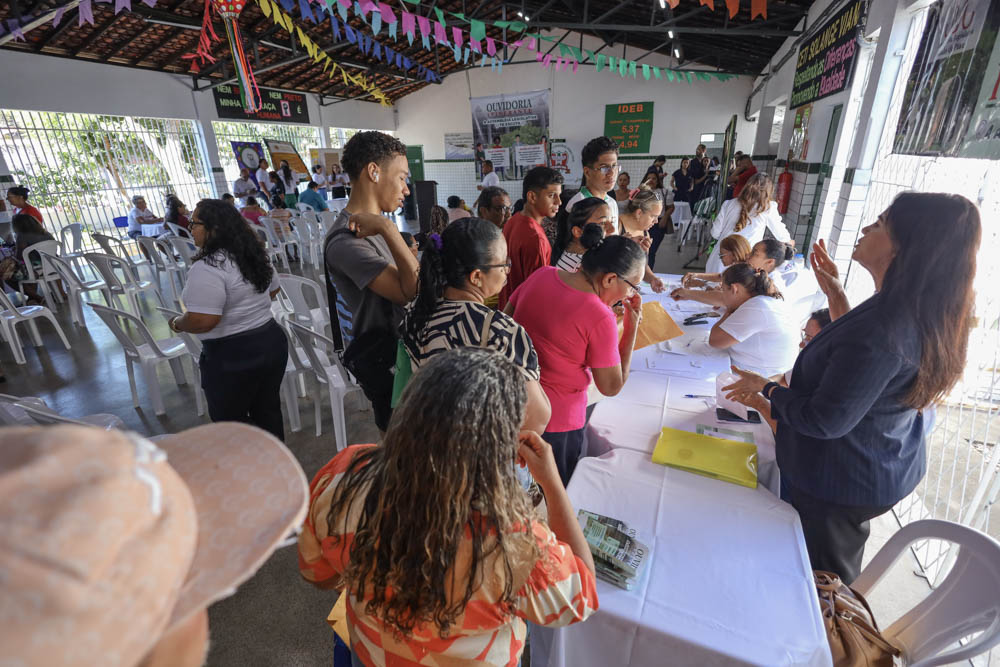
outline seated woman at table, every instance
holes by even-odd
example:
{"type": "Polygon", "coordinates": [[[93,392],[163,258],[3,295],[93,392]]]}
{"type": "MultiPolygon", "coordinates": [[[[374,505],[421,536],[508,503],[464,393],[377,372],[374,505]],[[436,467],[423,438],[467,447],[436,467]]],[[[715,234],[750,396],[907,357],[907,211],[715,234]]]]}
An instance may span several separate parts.
{"type": "Polygon", "coordinates": [[[189,212],[185,204],[179,198],[174,195],[168,195],[166,203],[166,211],[163,222],[176,224],[184,229],[188,229],[189,223],[189,212]]]}
{"type": "MultiPolygon", "coordinates": [[[[752,246],[764,238],[765,229],[769,229],[776,240],[789,244],[794,244],[778,212],[777,203],[772,200],[773,185],[770,177],[762,172],[751,177],[738,197],[724,202],[711,228],[711,237],[721,239],[735,233],[744,236],[752,246]]],[[[717,244],[706,262],[706,273],[720,273],[724,268],[719,255],[720,249],[717,244]]]]}
{"type": "Polygon", "coordinates": [[[23,292],[26,299],[26,305],[44,305],[44,299],[37,293],[37,284],[20,284],[29,277],[25,265],[29,261],[37,276],[42,271],[42,261],[37,252],[30,253],[31,257],[24,257],[25,249],[39,242],[54,240],[53,236],[44,228],[38,219],[27,213],[18,213],[13,216],[11,223],[12,230],[15,236],[13,256],[5,258],[0,263],[0,274],[8,285],[15,290],[23,292]]]}
{"type": "MultiPolygon", "coordinates": [[[[752,251],[752,247],[744,236],[734,233],[718,242],[720,260],[725,268],[737,263],[749,262],[752,251]]],[[[682,286],[688,288],[713,286],[721,281],[721,273],[700,273],[691,272],[684,274],[682,280],[682,286]]]]}
{"type": "Polygon", "coordinates": [[[579,270],[573,273],[551,267],[538,268],[513,294],[504,310],[526,329],[538,352],[542,386],[552,406],[552,416],[543,436],[553,447],[561,479],[567,484],[583,450],[588,390],[592,378],[601,394],[611,396],[618,394],[628,377],[632,353],[641,316],[641,301],[637,287],[645,268],[645,252],[632,240],[616,235],[602,238],[595,227],[587,226],[580,241],[586,249],[579,270]],[[610,307],[620,302],[625,306],[623,335],[619,341],[617,320],[610,307]]]}
{"type": "MultiPolygon", "coordinates": [[[[619,233],[636,241],[647,253],[648,258],[655,251],[653,247],[654,238],[650,232],[659,219],[663,211],[663,201],[657,193],[641,188],[619,211],[619,233]]],[[[647,263],[643,278],[657,294],[665,290],[664,282],[653,273],[651,266],[647,263]]]]}
{"type": "MultiPolygon", "coordinates": [[[[784,296],[785,283],[783,274],[778,271],[786,262],[794,257],[794,249],[790,246],[774,239],[766,239],[755,244],[746,262],[755,270],[764,271],[773,284],[776,290],[784,296]]],[[[690,285],[672,290],[671,295],[675,300],[687,299],[715,306],[725,306],[724,299],[720,291],[712,288],[706,290],[692,289],[690,285]]],[[[689,284],[700,279],[707,283],[714,282],[721,283],[723,274],[686,274],[682,280],[683,285],[686,280],[689,284]]]]}
{"type": "MultiPolygon", "coordinates": [[[[823,308],[812,313],[803,328],[801,334],[800,350],[805,348],[819,332],[831,322],[829,308],[823,308]]],[[[737,401],[757,411],[768,424],[773,432],[777,432],[777,423],[771,413],[770,402],[758,393],[741,395],[736,398],[737,401]]],[[[792,372],[789,368],[777,381],[782,387],[788,387],[791,379],[792,372]]]]}
{"type": "Polygon", "coordinates": [[[259,218],[262,216],[267,216],[267,211],[260,207],[257,199],[253,196],[246,196],[246,205],[240,211],[241,215],[255,225],[261,225],[259,218]]]}
{"type": "Polygon", "coordinates": [[[519,431],[527,403],[524,374],[498,352],[465,347],[437,354],[414,375],[393,415],[382,445],[354,445],[342,451],[317,473],[310,486],[310,505],[298,543],[299,567],[303,578],[320,588],[342,590],[347,594],[347,622],[355,664],[517,665],[526,642],[526,621],[548,627],[566,626],[587,619],[598,607],[593,559],[557,470],[550,446],[534,432],[519,431]],[[524,464],[545,493],[548,519],[540,519],[514,473],[514,461],[524,464]]]}
{"type": "Polygon", "coordinates": [[[899,195],[874,223],[864,228],[851,258],[872,274],[876,293],[852,310],[839,280],[838,269],[820,241],[810,257],[815,276],[828,299],[832,323],[799,354],[788,388],[741,370],[742,380],[725,388],[734,397],[758,392],[771,401],[771,412],[777,422],[776,453],[785,495],[799,513],[812,567],[836,572],[848,585],[859,575],[870,519],[886,512],[914,489],[926,472],[925,412],[950,391],[964,371],[974,303],[973,285],[982,230],[978,209],[960,195],[906,192],[899,195]]]}
{"type": "Polygon", "coordinates": [[[596,197],[588,197],[576,203],[571,211],[561,210],[558,216],[556,242],[553,246],[551,262],[553,266],[572,273],[578,271],[585,249],[580,240],[587,226],[592,224],[601,228],[590,230],[593,236],[603,238],[607,221],[610,215],[609,208],[604,200],[596,197]]]}
{"type": "Polygon", "coordinates": [[[765,272],[746,263],[730,266],[723,274],[722,286],[720,292],[726,312],[711,329],[708,342],[711,347],[728,350],[733,364],[741,368],[750,369],[767,377],[782,375],[794,363],[797,352],[798,328],[790,308],[765,272]]]}
{"type": "Polygon", "coordinates": [[[487,221],[477,218],[463,218],[449,225],[442,234],[430,237],[421,259],[418,295],[409,307],[400,327],[402,341],[414,372],[439,353],[459,347],[478,347],[495,350],[514,363],[526,380],[528,399],[525,428],[543,433],[551,414],[549,402],[539,382],[540,375],[537,355],[527,332],[509,316],[485,305],[486,299],[499,293],[506,281],[509,268],[506,242],[499,228],[487,221]]]}

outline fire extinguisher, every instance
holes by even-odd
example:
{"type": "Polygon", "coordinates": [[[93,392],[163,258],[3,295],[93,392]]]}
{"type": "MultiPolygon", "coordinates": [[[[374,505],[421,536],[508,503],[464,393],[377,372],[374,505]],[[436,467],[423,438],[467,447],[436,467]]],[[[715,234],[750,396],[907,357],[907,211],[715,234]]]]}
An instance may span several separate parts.
{"type": "Polygon", "coordinates": [[[788,167],[786,162],[785,171],[779,175],[775,198],[776,198],[779,213],[783,214],[787,212],[789,203],[792,184],[793,179],[792,174],[788,171],[788,167]]]}

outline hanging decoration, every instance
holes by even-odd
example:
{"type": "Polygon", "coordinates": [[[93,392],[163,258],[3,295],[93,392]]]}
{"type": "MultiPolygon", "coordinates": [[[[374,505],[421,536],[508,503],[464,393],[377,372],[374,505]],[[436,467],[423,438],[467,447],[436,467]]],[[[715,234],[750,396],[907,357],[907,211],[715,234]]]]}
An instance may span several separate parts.
{"type": "Polygon", "coordinates": [[[239,27],[238,18],[244,7],[244,0],[206,0],[206,4],[211,1],[215,9],[219,13],[225,27],[230,51],[232,55],[235,73],[239,82],[242,101],[245,111],[253,113],[259,111],[261,107],[262,99],[256,80],[245,53],[239,27]]]}

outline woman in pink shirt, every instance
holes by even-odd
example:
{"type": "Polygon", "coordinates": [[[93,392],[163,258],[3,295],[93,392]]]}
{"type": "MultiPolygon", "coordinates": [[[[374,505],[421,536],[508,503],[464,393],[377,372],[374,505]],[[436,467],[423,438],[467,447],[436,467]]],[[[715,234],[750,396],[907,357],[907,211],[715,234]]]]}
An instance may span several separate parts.
{"type": "Polygon", "coordinates": [[[602,237],[603,230],[597,224],[587,224],[580,240],[586,250],[577,273],[571,273],[551,266],[538,269],[513,293],[505,309],[527,331],[535,346],[541,371],[540,382],[551,404],[552,415],[543,438],[551,444],[563,483],[568,483],[583,448],[588,388],[592,378],[599,391],[606,396],[615,396],[627,380],[638,324],[641,318],[641,300],[637,292],[645,267],[645,254],[638,244],[623,236],[602,237]],[[625,305],[624,332],[619,342],[616,318],[610,307],[619,302],[625,305]]]}

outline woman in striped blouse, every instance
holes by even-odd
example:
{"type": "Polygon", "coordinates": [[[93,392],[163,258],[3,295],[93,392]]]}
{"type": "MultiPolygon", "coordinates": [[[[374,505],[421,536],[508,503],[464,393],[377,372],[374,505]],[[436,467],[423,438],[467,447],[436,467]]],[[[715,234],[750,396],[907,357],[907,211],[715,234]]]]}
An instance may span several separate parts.
{"type": "MultiPolygon", "coordinates": [[[[552,264],[558,268],[572,273],[577,271],[586,250],[581,240],[588,225],[593,224],[600,227],[600,236],[603,236],[610,217],[609,208],[604,200],[596,197],[588,197],[576,203],[572,210],[561,212],[558,224],[557,238],[552,253],[552,264]]],[[[595,228],[594,235],[599,232],[595,228]]]]}

